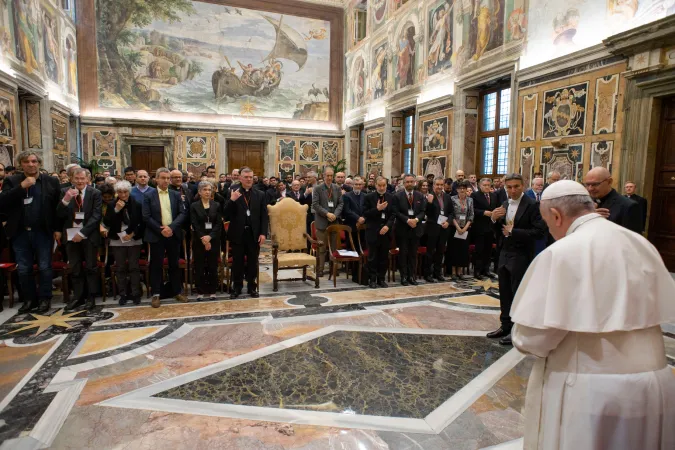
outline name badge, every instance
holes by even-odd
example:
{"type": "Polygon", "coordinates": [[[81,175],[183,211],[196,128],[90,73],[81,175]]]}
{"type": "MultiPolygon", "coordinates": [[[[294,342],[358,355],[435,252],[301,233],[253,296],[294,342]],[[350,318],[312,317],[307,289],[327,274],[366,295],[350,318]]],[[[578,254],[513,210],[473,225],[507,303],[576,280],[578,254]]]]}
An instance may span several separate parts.
{"type": "Polygon", "coordinates": [[[247,216],[250,217],[251,215],[251,211],[249,210],[247,210],[247,216]]]}
{"type": "Polygon", "coordinates": [[[28,197],[30,198],[25,198],[23,199],[23,203],[24,205],[28,205],[32,203],[33,201],[33,197],[28,197]]]}
{"type": "Polygon", "coordinates": [[[444,210],[441,210],[440,213],[440,215],[445,215],[444,212],[444,210]]]}
{"type": "Polygon", "coordinates": [[[328,203],[328,207],[331,208],[335,207],[334,206],[334,202],[333,201],[329,201],[328,203]]]}
{"type": "Polygon", "coordinates": [[[386,219],[386,214],[383,212],[381,215],[381,219],[386,219]]]}
{"type": "Polygon", "coordinates": [[[120,231],[124,231],[128,229],[128,225],[126,224],[122,224],[120,230],[120,231]]]}
{"type": "Polygon", "coordinates": [[[84,220],[85,218],[85,213],[83,212],[76,212],[75,215],[75,219],[78,220],[84,220]]]}
{"type": "Polygon", "coordinates": [[[465,221],[466,219],[466,215],[460,214],[459,216],[459,220],[461,221],[465,221]]]}
{"type": "Polygon", "coordinates": [[[410,216],[414,216],[414,211],[413,209],[409,209],[408,211],[408,215],[410,216]]]}
{"type": "Polygon", "coordinates": [[[205,229],[208,230],[212,230],[213,226],[213,224],[209,222],[205,223],[205,229]]]}

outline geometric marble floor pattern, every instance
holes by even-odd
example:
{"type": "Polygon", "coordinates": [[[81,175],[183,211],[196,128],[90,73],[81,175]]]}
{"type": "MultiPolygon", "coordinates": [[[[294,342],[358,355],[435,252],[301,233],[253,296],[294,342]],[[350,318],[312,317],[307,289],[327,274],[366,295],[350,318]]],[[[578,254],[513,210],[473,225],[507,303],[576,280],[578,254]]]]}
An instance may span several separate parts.
{"type": "MultiPolygon", "coordinates": [[[[524,396],[533,359],[486,338],[485,333],[499,326],[499,300],[495,282],[473,280],[371,290],[353,283],[341,274],[337,289],[325,277],[319,290],[310,282],[282,282],[279,292],[273,292],[266,276],[261,276],[261,298],[230,300],[222,293],[216,301],[188,303],[163,302],[160,309],[111,303],[74,316],[64,327],[56,307],[31,328],[16,332],[37,318],[30,315],[11,316],[0,328],[0,448],[109,449],[304,449],[372,450],[522,448],[524,396]],[[39,325],[47,330],[36,335],[39,325]]],[[[675,361],[675,336],[665,333],[670,365],[675,361]]]]}

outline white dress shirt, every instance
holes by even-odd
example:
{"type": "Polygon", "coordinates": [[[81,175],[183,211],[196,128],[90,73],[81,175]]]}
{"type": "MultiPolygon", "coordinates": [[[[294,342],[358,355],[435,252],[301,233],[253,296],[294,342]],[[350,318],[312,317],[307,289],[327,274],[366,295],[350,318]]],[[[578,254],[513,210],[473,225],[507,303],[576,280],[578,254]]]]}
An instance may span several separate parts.
{"type": "Polygon", "coordinates": [[[508,202],[508,207],[506,216],[506,220],[507,224],[513,224],[517,210],[522,199],[524,194],[521,193],[521,195],[517,200],[509,199],[508,202]]]}

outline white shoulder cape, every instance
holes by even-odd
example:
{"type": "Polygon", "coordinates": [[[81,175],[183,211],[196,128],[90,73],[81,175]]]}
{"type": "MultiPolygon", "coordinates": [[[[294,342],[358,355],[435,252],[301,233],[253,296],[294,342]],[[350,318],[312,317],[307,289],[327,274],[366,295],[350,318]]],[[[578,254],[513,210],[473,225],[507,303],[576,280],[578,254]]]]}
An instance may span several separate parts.
{"type": "Polygon", "coordinates": [[[516,294],[510,314],[514,323],[541,329],[552,328],[577,332],[601,333],[642,329],[668,322],[675,322],[675,283],[654,246],[642,236],[615,224],[593,213],[577,219],[566,236],[539,254],[529,267],[516,294]]]}

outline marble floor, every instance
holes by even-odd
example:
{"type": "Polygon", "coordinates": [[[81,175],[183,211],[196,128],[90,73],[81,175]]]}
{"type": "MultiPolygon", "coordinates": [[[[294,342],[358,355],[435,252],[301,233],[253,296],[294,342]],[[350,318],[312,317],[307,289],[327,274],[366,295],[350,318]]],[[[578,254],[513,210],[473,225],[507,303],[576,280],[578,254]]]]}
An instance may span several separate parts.
{"type": "MultiPolygon", "coordinates": [[[[341,275],[336,288],[324,277],[318,290],[309,282],[282,282],[278,292],[272,292],[269,266],[261,267],[261,297],[231,300],[223,293],[216,301],[183,303],[165,302],[156,310],[147,304],[120,306],[111,299],[89,312],[64,313],[58,300],[48,315],[17,315],[15,308],[0,315],[0,449],[27,448],[79,449],[238,449],[369,450],[522,448],[524,395],[533,360],[484,337],[486,332],[498,326],[499,303],[496,282],[475,280],[406,286],[391,282],[387,289],[370,290],[341,275]]],[[[670,364],[675,363],[675,334],[663,327],[670,364]]]]}

